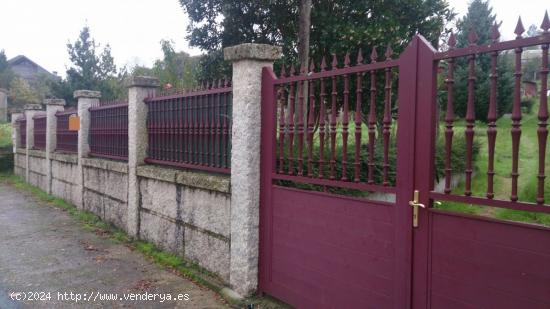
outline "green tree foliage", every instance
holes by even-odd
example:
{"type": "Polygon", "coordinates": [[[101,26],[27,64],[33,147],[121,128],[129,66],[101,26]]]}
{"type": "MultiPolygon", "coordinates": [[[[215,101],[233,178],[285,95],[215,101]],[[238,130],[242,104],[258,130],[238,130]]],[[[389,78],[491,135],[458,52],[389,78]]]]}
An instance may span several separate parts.
{"type": "Polygon", "coordinates": [[[148,75],[158,77],[162,86],[169,84],[175,89],[189,89],[197,85],[196,73],[200,58],[198,57],[193,57],[184,52],[175,52],[172,41],[162,40],[160,43],[164,58],[156,60],[152,68],[138,65],[134,66],[131,70],[131,74],[134,76],[141,75],[148,75]]]}
{"type": "Polygon", "coordinates": [[[70,102],[73,101],[72,96],[73,91],[81,89],[87,89],[101,91],[103,99],[109,100],[124,96],[125,90],[122,84],[122,80],[125,75],[125,70],[118,71],[114,63],[114,59],[111,54],[111,47],[107,44],[101,51],[99,46],[91,36],[89,27],[85,26],[81,31],[79,37],[75,42],[67,44],[67,49],[72,66],[66,72],[67,76],[66,80],[55,83],[51,86],[55,96],[63,98],[70,102]]]}
{"type": "MultiPolygon", "coordinates": [[[[480,45],[490,44],[492,42],[491,35],[491,30],[496,21],[496,15],[493,13],[488,1],[480,0],[473,0],[470,4],[467,14],[457,22],[457,48],[467,47],[469,44],[468,36],[471,31],[474,31],[478,38],[475,44],[480,45]]],[[[476,119],[485,121],[487,117],[489,102],[490,79],[491,65],[491,58],[490,54],[483,54],[476,57],[476,61],[475,74],[476,78],[475,85],[475,113],[476,119]]],[[[503,114],[511,111],[513,84],[513,79],[512,70],[507,62],[510,58],[506,54],[501,54],[498,61],[497,68],[498,79],[497,80],[497,112],[499,116],[503,114]]],[[[466,116],[468,93],[468,77],[469,73],[468,62],[467,58],[459,58],[456,62],[454,97],[455,112],[457,116],[462,117],[466,116]]]]}
{"type": "Polygon", "coordinates": [[[25,104],[37,104],[41,103],[41,98],[40,94],[36,90],[31,87],[27,81],[19,77],[12,78],[12,80],[9,87],[10,91],[9,100],[10,98],[10,109],[22,109],[25,104]]]}
{"type": "Polygon", "coordinates": [[[0,50],[0,88],[5,88],[5,89],[9,88],[9,86],[11,82],[14,77],[13,73],[10,69],[8,65],[7,58],[5,54],[4,50],[0,50]]]}
{"type": "Polygon", "coordinates": [[[184,52],[176,52],[173,47],[171,42],[166,40],[161,40],[161,48],[163,52],[163,60],[157,60],[154,65],[152,70],[154,75],[157,76],[162,84],[170,83],[174,87],[178,89],[185,88],[190,88],[196,85],[195,73],[199,58],[195,57],[192,57],[188,54],[184,52]]]}
{"type": "MultiPolygon", "coordinates": [[[[310,56],[319,64],[323,55],[334,53],[342,56],[346,51],[355,54],[360,47],[367,55],[373,46],[385,46],[390,43],[397,53],[401,52],[414,34],[421,33],[436,46],[445,25],[454,15],[445,0],[391,0],[387,1],[355,0],[334,1],[330,0],[313,0],[311,13],[310,56]]],[[[225,47],[246,42],[273,44],[283,46],[284,63],[296,63],[297,53],[298,19],[299,0],[285,1],[237,1],[215,0],[179,0],[182,7],[189,17],[191,22],[187,30],[190,44],[210,53],[201,60],[201,78],[217,78],[228,73],[227,64],[223,63],[221,50],[225,47]]]]}

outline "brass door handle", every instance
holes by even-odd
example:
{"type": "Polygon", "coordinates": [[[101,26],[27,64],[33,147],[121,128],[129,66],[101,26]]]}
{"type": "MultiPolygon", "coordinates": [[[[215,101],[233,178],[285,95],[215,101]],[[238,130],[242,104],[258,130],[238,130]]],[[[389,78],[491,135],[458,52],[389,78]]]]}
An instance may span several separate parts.
{"type": "Polygon", "coordinates": [[[417,190],[414,191],[413,200],[408,202],[411,207],[413,207],[413,226],[414,228],[418,227],[418,208],[420,207],[425,208],[427,207],[423,204],[418,202],[419,191],[417,190]]]}

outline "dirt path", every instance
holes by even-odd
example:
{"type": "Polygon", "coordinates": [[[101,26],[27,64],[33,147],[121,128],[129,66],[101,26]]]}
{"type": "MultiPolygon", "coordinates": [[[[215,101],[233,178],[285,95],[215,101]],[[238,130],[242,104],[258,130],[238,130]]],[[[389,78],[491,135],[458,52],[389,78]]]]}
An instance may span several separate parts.
{"type": "Polygon", "coordinates": [[[54,207],[38,203],[32,198],[0,182],[0,308],[179,308],[228,308],[216,294],[147,261],[141,254],[134,252],[124,245],[85,230],[83,226],[64,212],[54,207]],[[47,300],[17,301],[12,299],[16,292],[24,292],[17,297],[32,296],[47,300]],[[105,293],[120,300],[99,300],[105,297],[105,293]],[[151,298],[151,300],[129,300],[124,297],[151,298]],[[172,298],[181,297],[180,301],[168,301],[168,293],[172,298]]]}

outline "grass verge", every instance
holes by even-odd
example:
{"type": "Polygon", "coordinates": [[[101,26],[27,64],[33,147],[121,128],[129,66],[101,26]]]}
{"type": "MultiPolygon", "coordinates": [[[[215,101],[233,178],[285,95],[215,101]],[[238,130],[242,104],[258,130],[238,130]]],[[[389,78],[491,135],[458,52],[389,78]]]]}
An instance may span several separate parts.
{"type": "Polygon", "coordinates": [[[285,305],[269,297],[262,297],[252,296],[240,301],[225,297],[221,291],[225,287],[221,279],[211,272],[201,267],[197,264],[171,253],[161,250],[151,243],[141,240],[134,239],[128,235],[121,229],[116,227],[111,224],[104,221],[92,212],[77,209],[75,206],[60,198],[48,194],[40,189],[25,182],[21,177],[8,173],[0,173],[0,182],[9,185],[14,188],[35,197],[38,201],[61,209],[83,224],[85,229],[107,237],[116,242],[124,244],[132,250],[136,250],[155,263],[170,270],[175,273],[188,279],[201,286],[211,289],[227,301],[229,305],[235,308],[285,308],[285,305]]]}

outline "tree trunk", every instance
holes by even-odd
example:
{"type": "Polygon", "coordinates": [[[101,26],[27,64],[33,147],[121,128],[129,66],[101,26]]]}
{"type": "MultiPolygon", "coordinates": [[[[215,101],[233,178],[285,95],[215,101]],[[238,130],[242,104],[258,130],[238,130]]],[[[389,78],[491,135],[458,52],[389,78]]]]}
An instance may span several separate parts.
{"type": "MultiPolygon", "coordinates": [[[[312,0],[300,0],[299,12],[299,16],[298,45],[298,58],[300,66],[300,71],[303,67],[305,72],[309,72],[309,49],[310,45],[309,42],[310,38],[311,18],[311,14],[312,0]]],[[[303,121],[307,126],[307,119],[308,105],[308,83],[304,81],[303,86],[304,106],[303,121]]],[[[295,110],[298,111],[299,105],[299,94],[297,94],[295,106],[295,110]]]]}
{"type": "Polygon", "coordinates": [[[298,50],[298,55],[300,66],[303,66],[308,71],[309,49],[310,32],[311,24],[311,12],[312,0],[300,0],[299,15],[298,50]]]}

